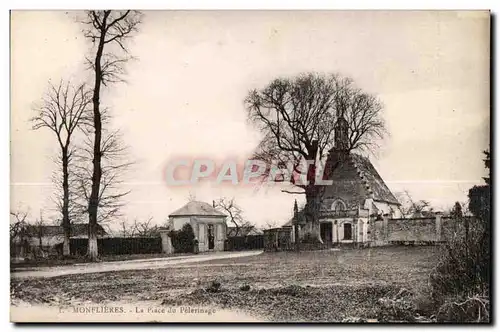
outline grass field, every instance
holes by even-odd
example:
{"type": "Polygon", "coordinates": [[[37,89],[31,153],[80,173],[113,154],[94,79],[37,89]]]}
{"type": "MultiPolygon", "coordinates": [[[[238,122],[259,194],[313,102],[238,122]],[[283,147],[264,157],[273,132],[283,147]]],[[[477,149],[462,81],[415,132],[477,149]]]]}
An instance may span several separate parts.
{"type": "Polygon", "coordinates": [[[394,294],[403,288],[416,295],[425,289],[429,273],[436,261],[438,247],[387,247],[333,251],[264,253],[260,255],[240,258],[215,260],[198,264],[181,264],[162,269],[109,272],[83,275],[72,275],[41,279],[11,279],[11,297],[14,301],[20,299],[27,302],[60,305],[89,301],[96,303],[111,301],[162,301],[165,305],[194,304],[212,305],[225,308],[240,308],[272,320],[299,321],[338,321],[352,316],[369,318],[377,316],[381,320],[376,301],[387,294],[394,294]],[[220,290],[214,293],[206,292],[203,288],[215,281],[221,284],[220,290]],[[246,284],[250,288],[247,292],[239,289],[246,284]]]}

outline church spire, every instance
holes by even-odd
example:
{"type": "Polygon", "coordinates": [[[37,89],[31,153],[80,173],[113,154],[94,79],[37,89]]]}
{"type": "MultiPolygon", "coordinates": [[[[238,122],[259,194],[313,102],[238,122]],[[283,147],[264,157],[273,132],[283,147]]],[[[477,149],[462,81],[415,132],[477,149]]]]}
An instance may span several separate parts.
{"type": "Polygon", "coordinates": [[[348,149],[348,125],[347,121],[344,116],[344,112],[338,108],[337,113],[337,121],[334,128],[335,142],[335,149],[339,151],[347,151],[348,149]]]}

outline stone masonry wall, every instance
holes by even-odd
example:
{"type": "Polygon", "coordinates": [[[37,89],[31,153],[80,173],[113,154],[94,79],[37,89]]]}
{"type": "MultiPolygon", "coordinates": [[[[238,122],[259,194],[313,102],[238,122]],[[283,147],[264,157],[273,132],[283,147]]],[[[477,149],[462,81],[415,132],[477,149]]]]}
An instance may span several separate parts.
{"type": "Polygon", "coordinates": [[[389,242],[394,241],[415,241],[436,242],[438,241],[436,229],[436,223],[435,218],[420,218],[416,219],[388,219],[388,237],[387,239],[389,242]]]}
{"type": "Polygon", "coordinates": [[[383,220],[373,221],[371,222],[370,235],[370,246],[376,246],[403,243],[436,243],[444,241],[442,225],[443,223],[441,214],[436,214],[435,218],[418,218],[396,219],[389,219],[388,215],[384,215],[383,220]]]}

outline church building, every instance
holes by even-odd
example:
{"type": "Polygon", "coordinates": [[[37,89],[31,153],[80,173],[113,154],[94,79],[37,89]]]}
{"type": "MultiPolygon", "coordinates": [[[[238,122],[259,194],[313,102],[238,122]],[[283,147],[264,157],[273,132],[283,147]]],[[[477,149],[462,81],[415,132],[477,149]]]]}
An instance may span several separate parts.
{"type": "MultiPolygon", "coordinates": [[[[370,239],[370,223],[387,214],[392,218],[400,218],[400,204],[392,193],[368,158],[348,151],[348,123],[341,115],[335,127],[335,143],[333,148],[329,151],[325,166],[326,179],[332,180],[334,184],[326,186],[322,199],[319,218],[321,239],[325,244],[352,243],[367,243],[370,239]]],[[[293,220],[291,220],[282,227],[290,227],[292,240],[294,242],[293,220]]],[[[305,232],[301,231],[301,237],[305,232]]]]}

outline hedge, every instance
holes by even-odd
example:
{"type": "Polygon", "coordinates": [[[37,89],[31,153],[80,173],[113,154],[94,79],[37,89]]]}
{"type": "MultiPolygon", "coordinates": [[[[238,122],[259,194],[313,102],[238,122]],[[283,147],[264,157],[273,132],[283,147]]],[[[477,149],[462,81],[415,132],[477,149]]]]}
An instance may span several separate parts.
{"type": "MultiPolygon", "coordinates": [[[[116,238],[108,238],[98,239],[98,245],[99,255],[116,255],[139,254],[143,254],[162,253],[162,242],[160,237],[146,237],[120,238],[114,237],[116,238]]],[[[70,239],[70,249],[71,255],[76,255],[83,256],[87,254],[88,243],[88,239],[70,239]]],[[[62,243],[56,246],[58,252],[62,254],[62,243]]]]}

